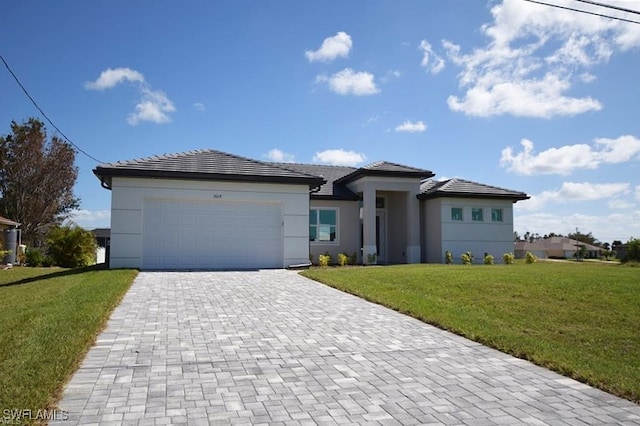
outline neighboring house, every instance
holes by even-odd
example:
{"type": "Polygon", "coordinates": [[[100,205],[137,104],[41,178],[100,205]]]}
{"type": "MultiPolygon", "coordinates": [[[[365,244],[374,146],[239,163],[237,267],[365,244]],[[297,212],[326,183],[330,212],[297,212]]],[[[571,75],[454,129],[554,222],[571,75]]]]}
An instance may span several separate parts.
{"type": "Polygon", "coordinates": [[[110,228],[96,228],[91,231],[96,239],[97,244],[96,255],[96,263],[101,264],[106,262],[106,257],[107,257],[110,244],[110,228]]]}
{"type": "Polygon", "coordinates": [[[0,262],[5,264],[8,263],[15,263],[18,243],[18,235],[20,223],[14,221],[0,216],[0,242],[2,250],[10,250],[11,252],[2,258],[0,258],[0,262]]]}
{"type": "Polygon", "coordinates": [[[480,261],[485,250],[498,258],[513,249],[513,202],[530,198],[524,193],[457,179],[440,182],[429,180],[434,175],[431,171],[387,162],[378,162],[360,168],[335,166],[262,162],[213,150],[195,151],[100,165],[94,171],[104,187],[112,191],[110,266],[149,269],[204,269],[279,268],[308,263],[310,256],[317,261],[319,254],[356,253],[360,262],[367,263],[374,258],[379,263],[443,262],[445,249],[452,251],[458,260],[463,251],[472,250],[480,261]]]}
{"type": "Polygon", "coordinates": [[[519,241],[515,243],[514,253],[516,258],[524,258],[528,251],[540,258],[574,258],[577,252],[583,246],[586,250],[585,258],[598,258],[600,255],[601,248],[596,246],[565,237],[550,237],[536,240],[532,243],[524,241],[519,241]]]}

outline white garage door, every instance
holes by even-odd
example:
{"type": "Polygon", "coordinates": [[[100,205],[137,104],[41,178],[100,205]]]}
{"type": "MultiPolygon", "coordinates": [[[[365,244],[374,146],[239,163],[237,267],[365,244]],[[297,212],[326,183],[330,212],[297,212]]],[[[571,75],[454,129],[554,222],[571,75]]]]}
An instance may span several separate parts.
{"type": "Polygon", "coordinates": [[[260,268],[281,268],[283,264],[282,206],[280,202],[238,202],[146,199],[144,203],[143,226],[143,254],[142,265],[144,269],[237,269],[260,268]]]}

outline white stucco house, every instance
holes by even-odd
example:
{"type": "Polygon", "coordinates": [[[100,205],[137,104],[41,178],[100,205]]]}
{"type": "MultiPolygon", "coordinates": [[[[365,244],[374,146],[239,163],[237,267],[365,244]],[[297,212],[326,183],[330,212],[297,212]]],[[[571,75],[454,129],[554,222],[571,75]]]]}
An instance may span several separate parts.
{"type": "Polygon", "coordinates": [[[513,203],[528,198],[525,193],[458,179],[439,182],[430,179],[435,175],[431,171],[382,161],[358,168],[320,165],[263,162],[214,150],[199,150],[100,165],[93,171],[104,187],[112,192],[110,266],[147,269],[228,269],[279,268],[305,263],[321,254],[356,253],[361,262],[368,263],[373,253],[377,263],[396,263],[443,262],[446,249],[456,257],[470,249],[480,261],[485,251],[499,259],[503,253],[513,251],[513,203]]]}

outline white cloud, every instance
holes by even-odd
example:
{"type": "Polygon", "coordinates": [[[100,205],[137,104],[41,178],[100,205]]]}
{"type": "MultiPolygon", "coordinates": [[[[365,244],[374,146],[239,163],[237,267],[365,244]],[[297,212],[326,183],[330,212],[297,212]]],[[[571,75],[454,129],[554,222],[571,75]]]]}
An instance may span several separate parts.
{"type": "Polygon", "coordinates": [[[613,199],[607,202],[607,206],[612,209],[627,209],[635,207],[635,204],[623,199],[613,199]]]}
{"type": "Polygon", "coordinates": [[[334,36],[325,38],[321,46],[316,51],[306,50],[305,55],[310,62],[318,61],[325,62],[329,62],[334,60],[339,57],[348,57],[350,51],[352,47],[352,41],[350,35],[344,32],[339,32],[334,36]]]}
{"type": "Polygon", "coordinates": [[[640,201],[640,185],[638,185],[637,187],[636,185],[635,194],[635,199],[639,201],[640,201]]]}
{"type": "Polygon", "coordinates": [[[354,151],[346,151],[342,149],[333,149],[319,152],[316,152],[313,158],[313,162],[341,166],[355,166],[365,161],[367,157],[362,153],[358,153],[354,151]]]}
{"type": "Polygon", "coordinates": [[[72,213],[68,220],[78,225],[83,228],[88,229],[110,227],[110,210],[94,210],[80,209],[72,213]]]}
{"type": "Polygon", "coordinates": [[[135,111],[128,116],[127,120],[129,124],[136,125],[140,122],[145,121],[157,123],[164,123],[172,121],[167,114],[175,111],[175,108],[173,104],[162,91],[158,90],[154,91],[144,87],[142,91],[143,95],[142,100],[135,106],[135,111]]]}
{"type": "Polygon", "coordinates": [[[193,104],[193,107],[198,111],[205,111],[206,109],[205,103],[197,102],[193,104]]]}
{"type": "MultiPolygon", "coordinates": [[[[607,61],[616,53],[640,46],[640,26],[626,24],[621,22],[549,7],[517,0],[503,0],[491,9],[493,21],[482,26],[481,30],[488,40],[486,45],[464,54],[460,46],[448,41],[442,41],[449,60],[460,68],[459,84],[464,96],[450,96],[447,101],[452,110],[475,116],[490,116],[506,114],[531,117],[569,116],[601,109],[602,105],[596,98],[571,96],[570,91],[576,80],[591,81],[595,78],[588,70],[607,61]]],[[[640,0],[625,2],[626,6],[640,6],[640,0]]],[[[587,10],[595,7],[590,5],[581,5],[587,10]]]]}
{"type": "Polygon", "coordinates": [[[357,96],[377,94],[380,91],[375,83],[373,74],[366,72],[356,72],[349,67],[330,76],[322,75],[318,75],[316,78],[316,82],[327,82],[331,90],[339,94],[344,95],[352,94],[357,96]]]}
{"type": "Polygon", "coordinates": [[[437,74],[443,70],[445,66],[445,62],[443,58],[438,55],[434,52],[430,43],[425,40],[422,40],[418,48],[423,51],[423,56],[421,62],[421,66],[433,74],[437,74]]]}
{"type": "Polygon", "coordinates": [[[603,215],[574,213],[570,215],[561,215],[546,213],[520,214],[516,213],[514,217],[514,230],[523,235],[526,231],[543,235],[554,232],[566,235],[579,228],[581,232],[591,232],[594,237],[603,242],[611,242],[615,240],[627,241],[632,236],[640,236],[640,209],[628,212],[603,215]]]}
{"type": "Polygon", "coordinates": [[[417,133],[426,131],[427,125],[422,121],[412,122],[408,120],[395,127],[395,132],[404,132],[417,133]]]}
{"type": "Polygon", "coordinates": [[[591,183],[585,182],[581,183],[567,182],[563,182],[561,189],[544,191],[538,195],[534,195],[528,200],[520,202],[516,205],[519,210],[532,211],[541,210],[547,203],[564,203],[569,202],[592,201],[614,197],[630,192],[630,183],[591,183]]]}
{"type": "Polygon", "coordinates": [[[136,125],[142,121],[158,123],[166,123],[172,121],[168,114],[176,111],[175,107],[171,101],[164,92],[152,89],[150,85],[145,81],[143,74],[135,70],[128,68],[119,68],[113,69],[109,68],[101,73],[101,75],[93,82],[85,83],[85,88],[92,90],[103,90],[108,88],[112,88],[121,83],[127,81],[135,83],[140,94],[141,98],[135,106],[135,111],[129,114],[127,121],[130,125],[136,125]]]}
{"type": "Polygon", "coordinates": [[[383,83],[387,83],[393,79],[401,78],[402,74],[403,73],[399,70],[390,70],[384,75],[386,76],[381,77],[380,80],[383,83]]]}
{"type": "Polygon", "coordinates": [[[86,89],[93,90],[103,90],[114,87],[119,84],[125,81],[141,83],[145,82],[143,74],[135,70],[128,68],[108,68],[107,70],[103,71],[95,81],[91,82],[86,82],[84,85],[86,89]]]}
{"type": "Polygon", "coordinates": [[[288,163],[292,163],[296,160],[293,154],[286,153],[279,149],[272,149],[265,155],[270,161],[288,163]]]}
{"type": "Polygon", "coordinates": [[[524,150],[516,154],[511,146],[502,150],[500,164],[509,171],[524,175],[545,174],[552,174],[567,175],[575,170],[584,169],[596,169],[603,163],[615,164],[630,161],[640,156],[640,139],[630,135],[624,135],[616,139],[600,138],[595,140],[593,145],[582,144],[566,145],[559,148],[551,148],[536,154],[534,150],[534,145],[532,141],[524,139],[520,142],[524,150]]]}

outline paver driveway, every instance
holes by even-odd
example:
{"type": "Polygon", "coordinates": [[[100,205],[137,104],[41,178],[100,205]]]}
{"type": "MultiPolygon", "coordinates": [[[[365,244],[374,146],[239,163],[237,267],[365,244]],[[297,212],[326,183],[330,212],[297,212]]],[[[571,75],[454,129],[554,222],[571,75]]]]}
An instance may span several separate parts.
{"type": "Polygon", "coordinates": [[[289,270],[246,272],[141,272],[65,391],[58,408],[69,412],[69,421],[84,424],[229,424],[267,423],[272,424],[457,424],[474,425],[497,424],[640,424],[640,406],[433,327],[304,278],[289,270]]]}

